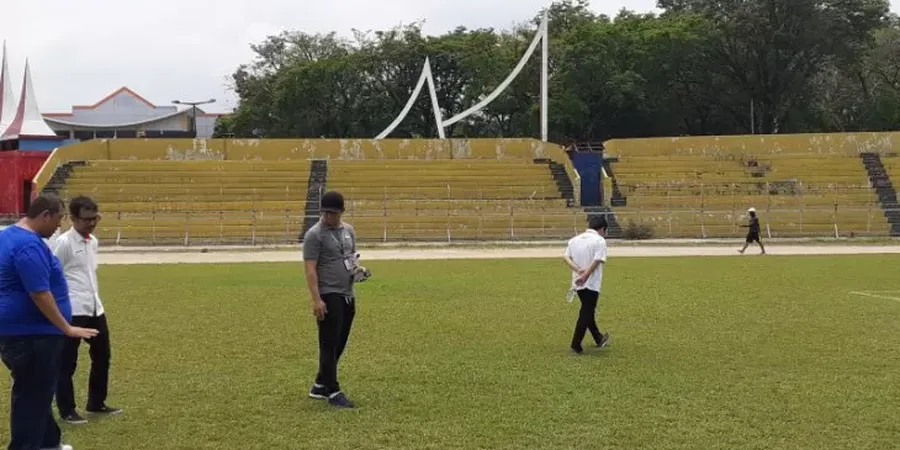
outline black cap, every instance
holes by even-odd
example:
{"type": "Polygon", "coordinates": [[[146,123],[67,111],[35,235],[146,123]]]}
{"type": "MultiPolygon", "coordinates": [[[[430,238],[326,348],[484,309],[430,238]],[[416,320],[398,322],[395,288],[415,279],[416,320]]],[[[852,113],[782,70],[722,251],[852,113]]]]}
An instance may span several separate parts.
{"type": "Polygon", "coordinates": [[[320,210],[324,212],[344,212],[344,197],[338,192],[334,191],[326,192],[321,199],[320,206],[320,210]]]}

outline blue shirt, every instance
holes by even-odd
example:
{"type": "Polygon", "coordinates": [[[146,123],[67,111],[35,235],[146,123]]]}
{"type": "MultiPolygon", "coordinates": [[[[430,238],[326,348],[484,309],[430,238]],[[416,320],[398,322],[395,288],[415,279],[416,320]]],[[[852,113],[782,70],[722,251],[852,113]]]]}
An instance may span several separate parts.
{"type": "Polygon", "coordinates": [[[47,291],[51,292],[62,315],[67,321],[71,321],[71,308],[66,280],[60,262],[47,245],[37,233],[13,225],[0,232],[0,336],[55,335],[62,335],[62,331],[50,322],[39,309],[31,297],[29,293],[47,291]]]}

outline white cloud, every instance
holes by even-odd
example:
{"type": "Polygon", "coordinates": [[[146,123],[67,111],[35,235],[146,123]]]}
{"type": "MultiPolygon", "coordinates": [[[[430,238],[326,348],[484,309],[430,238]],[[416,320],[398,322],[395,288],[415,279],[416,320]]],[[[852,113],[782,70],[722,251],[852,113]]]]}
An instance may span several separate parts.
{"type": "MultiPolygon", "coordinates": [[[[311,32],[337,31],[348,36],[352,29],[375,30],[424,19],[426,33],[440,33],[459,26],[505,28],[530,19],[551,0],[324,0],[157,0],[151,3],[132,0],[29,0],[4,2],[0,19],[0,38],[7,41],[14,84],[18,92],[25,56],[29,57],[38,98],[44,111],[67,111],[72,104],[91,104],[123,85],[130,87],[154,103],[165,104],[176,98],[185,100],[217,98],[218,102],[212,110],[227,110],[235,106],[235,96],[225,88],[226,80],[238,65],[249,61],[253,56],[248,46],[284,29],[295,29],[311,32]]],[[[642,12],[654,9],[655,0],[593,0],[593,10],[612,15],[623,7],[642,12]]]]}

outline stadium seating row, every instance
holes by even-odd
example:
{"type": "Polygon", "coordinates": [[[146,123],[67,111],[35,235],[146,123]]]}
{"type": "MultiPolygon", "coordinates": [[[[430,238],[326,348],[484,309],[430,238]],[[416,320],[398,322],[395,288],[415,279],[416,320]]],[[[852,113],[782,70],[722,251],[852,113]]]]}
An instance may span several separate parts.
{"type": "MultiPolygon", "coordinates": [[[[102,204],[104,217],[97,231],[99,237],[121,243],[212,242],[295,242],[304,227],[311,165],[305,161],[92,161],[87,165],[75,168],[62,191],[65,198],[81,194],[90,195],[102,204]]],[[[584,226],[585,214],[580,210],[569,208],[547,166],[524,160],[505,160],[377,161],[330,161],[325,189],[341,190],[347,198],[347,220],[357,225],[359,238],[376,240],[554,238],[566,237],[584,226]]]]}
{"type": "Polygon", "coordinates": [[[743,214],[751,205],[759,210],[762,222],[768,225],[774,235],[833,235],[835,224],[841,234],[882,234],[889,228],[861,160],[843,153],[765,153],[758,158],[743,149],[732,153],[700,152],[693,154],[621,155],[613,170],[618,186],[627,199],[627,206],[614,209],[621,223],[632,221],[651,224],[659,235],[677,237],[740,235],[739,222],[747,222],[743,214]]]}

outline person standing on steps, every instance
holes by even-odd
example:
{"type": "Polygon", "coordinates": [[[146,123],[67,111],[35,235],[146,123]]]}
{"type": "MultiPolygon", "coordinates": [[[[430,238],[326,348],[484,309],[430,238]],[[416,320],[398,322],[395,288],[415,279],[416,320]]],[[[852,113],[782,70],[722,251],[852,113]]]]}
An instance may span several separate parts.
{"type": "Polygon", "coordinates": [[[759,219],[757,216],[755,208],[752,207],[747,210],[750,217],[748,225],[741,225],[742,228],[749,228],[748,233],[745,240],[745,244],[742,249],[738,250],[739,253],[743,254],[751,243],[755,242],[760,246],[761,254],[766,254],[765,248],[760,239],[760,228],[759,219]]]}
{"type": "Polygon", "coordinates": [[[328,403],[338,408],[354,408],[353,404],[341,390],[337,375],[338,362],[347,344],[356,309],[354,283],[358,279],[359,267],[356,251],[356,235],[352,226],[342,221],[344,209],[344,198],[340,193],[332,191],[324,194],[320,202],[320,220],[304,234],[303,255],[307,285],[310,293],[312,314],[316,317],[318,328],[319,360],[318,373],[308,395],[315,399],[327,399],[328,403]]]}
{"type": "Polygon", "coordinates": [[[610,337],[608,333],[601,333],[596,322],[595,315],[601,288],[603,273],[603,268],[607,259],[607,245],[604,236],[608,227],[605,217],[597,216],[590,219],[589,228],[584,232],[569,240],[563,259],[572,271],[572,281],[571,290],[576,292],[581,302],[581,307],[574,331],[571,348],[574,353],[579,354],[583,352],[582,342],[587,331],[589,330],[597,346],[602,349],[609,343],[610,337]]]}
{"type": "MultiPolygon", "coordinates": [[[[68,283],[72,307],[72,325],[97,329],[99,333],[96,337],[85,340],[89,347],[89,353],[91,361],[87,402],[84,409],[91,415],[118,415],[122,410],[106,406],[111,354],[110,335],[105,310],[99,295],[97,274],[99,242],[93,233],[100,219],[98,206],[91,198],[81,196],[71,199],[69,206],[72,227],[51,241],[51,248],[60,261],[68,283]]],[[[77,368],[78,354],[81,339],[70,338],[65,340],[63,347],[61,369],[56,395],[56,402],[61,420],[71,424],[82,424],[87,422],[77,410],[74,393],[73,378],[77,368]]]]}
{"type": "Polygon", "coordinates": [[[60,370],[60,360],[64,337],[88,339],[98,335],[97,330],[70,326],[71,307],[67,282],[60,263],[45,242],[58,229],[64,213],[64,203],[54,195],[40,195],[32,201],[24,219],[0,232],[0,357],[12,376],[9,443],[8,450],[28,450],[43,449],[72,450],[72,446],[61,444],[61,432],[53,416],[52,405],[60,370]]]}

